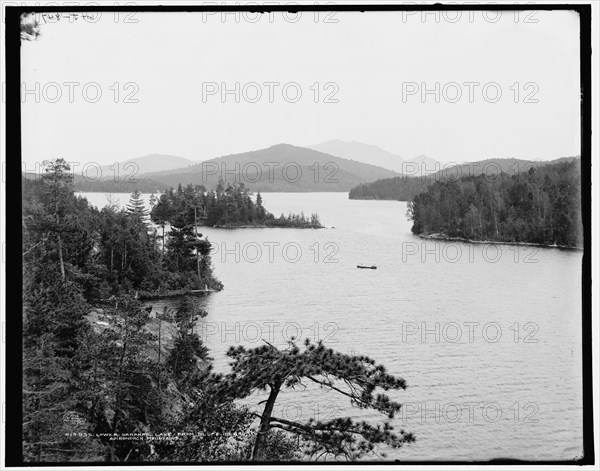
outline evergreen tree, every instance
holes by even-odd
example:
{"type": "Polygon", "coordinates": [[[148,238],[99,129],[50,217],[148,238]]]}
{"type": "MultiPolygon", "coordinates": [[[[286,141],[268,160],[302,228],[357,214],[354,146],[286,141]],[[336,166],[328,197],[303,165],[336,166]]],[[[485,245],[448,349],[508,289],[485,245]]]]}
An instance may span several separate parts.
{"type": "Polygon", "coordinates": [[[47,230],[53,233],[56,238],[58,255],[61,275],[64,281],[66,275],[63,248],[63,243],[64,233],[68,230],[66,226],[68,222],[66,218],[72,194],[72,182],[73,178],[70,172],[70,166],[62,158],[55,161],[44,161],[45,172],[42,178],[44,184],[44,190],[43,201],[45,202],[47,218],[47,230]]]}
{"type": "Polygon", "coordinates": [[[197,362],[201,361],[205,362],[209,359],[208,354],[208,350],[203,344],[198,334],[194,331],[197,321],[201,317],[206,317],[207,313],[203,310],[199,309],[192,298],[186,296],[181,299],[175,314],[175,318],[178,328],[178,334],[166,364],[172,369],[175,379],[181,383],[189,380],[190,376],[198,372],[198,367],[197,362]]]}
{"type": "Polygon", "coordinates": [[[243,184],[226,184],[221,180],[214,191],[207,192],[203,186],[188,185],[184,188],[180,184],[177,189],[170,188],[158,199],[152,209],[151,217],[153,221],[161,225],[164,233],[164,226],[168,221],[172,226],[175,219],[180,227],[185,224],[192,225],[198,223],[213,227],[217,226],[238,227],[236,226],[254,225],[280,227],[317,228],[322,227],[317,217],[308,219],[300,215],[290,214],[286,217],[277,219],[263,207],[260,193],[256,195],[256,201],[253,201],[249,189],[243,184]],[[199,212],[203,217],[199,218],[199,212]]]}
{"type": "Polygon", "coordinates": [[[396,448],[414,440],[413,435],[400,430],[397,434],[388,422],[375,426],[348,418],[336,418],[328,421],[310,420],[303,422],[293,421],[273,416],[274,407],[281,389],[301,386],[307,381],[347,397],[355,407],[373,409],[392,419],[402,406],[384,394],[374,392],[379,388],[385,390],[406,389],[406,381],[388,374],[382,365],[377,365],[370,357],[342,354],[325,347],[322,343],[312,344],[307,338],[303,352],[293,341],[286,350],[280,350],[270,344],[248,350],[244,346],[231,347],[227,354],[231,359],[232,372],[225,376],[216,375],[214,381],[221,385],[221,394],[230,395],[235,398],[247,398],[258,391],[265,390],[269,392],[262,414],[256,414],[260,421],[252,453],[252,460],[263,461],[266,455],[269,434],[274,429],[282,430],[299,438],[304,444],[306,453],[310,456],[343,456],[352,461],[374,451],[376,445],[385,445],[396,448]]]}
{"type": "Polygon", "coordinates": [[[139,190],[135,190],[131,195],[128,203],[126,209],[129,214],[138,217],[142,221],[146,221],[149,215],[149,212],[146,208],[143,199],[139,190]]]}

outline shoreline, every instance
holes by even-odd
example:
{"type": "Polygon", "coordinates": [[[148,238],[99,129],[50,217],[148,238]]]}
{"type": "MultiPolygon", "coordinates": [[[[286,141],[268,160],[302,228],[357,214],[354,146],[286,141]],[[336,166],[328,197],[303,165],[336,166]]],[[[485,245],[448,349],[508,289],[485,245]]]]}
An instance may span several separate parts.
{"type": "Polygon", "coordinates": [[[451,237],[441,233],[434,233],[430,234],[414,234],[423,240],[435,240],[447,242],[458,242],[484,245],[482,244],[491,245],[505,245],[526,246],[544,248],[577,251],[583,251],[584,247],[579,247],[559,245],[553,245],[525,242],[493,241],[495,240],[476,240],[459,237],[451,237]]]}
{"type": "Polygon", "coordinates": [[[197,227],[204,227],[220,229],[253,229],[257,228],[266,229],[326,229],[325,226],[316,227],[288,226],[280,226],[258,225],[219,225],[211,226],[206,225],[197,227]]]}

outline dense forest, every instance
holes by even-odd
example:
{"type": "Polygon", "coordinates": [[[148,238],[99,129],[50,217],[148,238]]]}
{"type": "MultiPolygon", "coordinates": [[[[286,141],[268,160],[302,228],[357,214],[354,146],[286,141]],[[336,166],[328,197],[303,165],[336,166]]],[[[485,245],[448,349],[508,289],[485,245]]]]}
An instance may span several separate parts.
{"type": "Polygon", "coordinates": [[[309,219],[303,213],[299,215],[290,213],[287,217],[282,214],[277,218],[263,207],[261,194],[257,193],[253,202],[249,189],[242,183],[226,184],[221,179],[217,184],[215,190],[207,192],[204,186],[188,184],[187,186],[178,185],[177,189],[170,188],[157,198],[153,197],[151,201],[152,209],[151,214],[152,220],[163,227],[167,222],[176,227],[195,224],[216,227],[239,227],[243,226],[264,227],[322,228],[318,214],[312,214],[309,219]]]}
{"type": "Polygon", "coordinates": [[[581,183],[580,160],[576,159],[559,163],[533,167],[527,171],[511,175],[503,173],[488,179],[484,175],[463,177],[457,180],[436,181],[424,192],[415,196],[409,204],[409,215],[414,222],[412,233],[425,235],[435,233],[450,237],[478,240],[525,243],[579,247],[583,245],[580,187],[581,183]]]}
{"type": "Polygon", "coordinates": [[[349,193],[349,199],[411,201],[415,196],[424,191],[435,181],[432,178],[407,176],[396,177],[381,179],[371,183],[362,184],[351,189],[349,193]]]}
{"type": "Polygon", "coordinates": [[[564,157],[551,161],[535,161],[511,158],[499,159],[488,159],[480,161],[460,164],[447,164],[437,172],[426,176],[416,176],[406,175],[382,179],[359,185],[351,189],[349,193],[349,199],[365,199],[411,201],[419,194],[425,191],[436,181],[456,181],[464,177],[484,175],[491,179],[502,174],[514,175],[522,172],[526,172],[530,169],[551,164],[571,162],[578,157],[564,157]]]}
{"type": "MultiPolygon", "coordinates": [[[[183,297],[158,314],[137,299],[137,290],[176,289],[206,284],[216,290],[222,287],[212,274],[208,241],[195,235],[189,225],[173,226],[162,246],[147,223],[148,216],[137,193],[133,194],[126,210],[110,206],[98,211],[83,198],[75,196],[68,164],[60,159],[50,163],[40,181],[22,179],[23,347],[22,457],[26,463],[84,462],[199,462],[343,459],[356,460],[383,447],[397,448],[415,440],[411,433],[394,429],[390,422],[401,406],[383,392],[406,389],[405,380],[393,376],[367,356],[341,354],[307,339],[301,346],[292,338],[284,350],[268,343],[257,348],[229,347],[230,373],[213,373],[210,353],[196,332],[196,321],[208,314],[200,308],[197,297],[183,297]],[[302,387],[309,382],[344,396],[356,407],[373,409],[386,417],[380,424],[371,424],[345,417],[299,421],[273,415],[279,392],[302,387]],[[237,399],[254,398],[261,391],[268,396],[254,410],[236,403],[237,399]]],[[[175,219],[185,220],[187,216],[172,209],[175,219]]]]}
{"type": "Polygon", "coordinates": [[[129,180],[125,178],[115,180],[110,178],[96,181],[82,178],[82,176],[76,175],[74,179],[74,187],[75,191],[86,192],[121,193],[130,193],[137,191],[144,193],[155,193],[163,191],[166,185],[148,178],[137,178],[129,180]]]}
{"type": "Polygon", "coordinates": [[[74,196],[72,178],[68,173],[68,165],[63,161],[57,161],[51,165],[42,179],[34,180],[23,179],[23,216],[27,256],[34,261],[44,265],[46,257],[58,256],[62,278],[68,272],[85,280],[84,286],[89,295],[93,294],[98,299],[105,299],[112,295],[133,294],[136,290],[145,291],[173,290],[207,285],[214,289],[221,289],[221,283],[213,277],[209,254],[210,243],[195,236],[187,227],[182,227],[169,233],[164,250],[159,250],[157,236],[148,228],[146,211],[138,193],[134,193],[127,207],[120,210],[114,204],[99,210],[89,205],[87,199],[74,196]],[[58,243],[54,246],[48,242],[54,237],[58,243]],[[201,262],[199,272],[197,262],[199,257],[201,262]]]}

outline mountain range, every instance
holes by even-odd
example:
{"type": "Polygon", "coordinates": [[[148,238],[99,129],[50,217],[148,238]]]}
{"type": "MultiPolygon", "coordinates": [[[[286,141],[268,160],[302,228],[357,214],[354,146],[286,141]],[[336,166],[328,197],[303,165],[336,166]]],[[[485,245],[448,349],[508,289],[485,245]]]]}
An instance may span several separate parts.
{"type": "Polygon", "coordinates": [[[306,147],[340,157],[369,163],[389,169],[402,174],[408,174],[416,176],[420,176],[435,173],[439,168],[439,162],[423,154],[417,156],[410,159],[406,159],[399,155],[387,151],[377,146],[354,141],[331,140],[317,145],[308,146],[306,147]]]}
{"type": "MultiPolygon", "coordinates": [[[[200,162],[172,155],[152,154],[102,167],[102,179],[85,179],[80,175],[75,177],[75,188],[79,191],[120,192],[130,192],[137,189],[143,192],[159,192],[170,186],[193,184],[201,184],[208,188],[214,188],[220,179],[230,183],[238,182],[243,183],[253,191],[272,192],[314,192],[347,191],[354,189],[351,197],[362,198],[382,198],[381,189],[372,192],[368,184],[375,184],[373,190],[383,184],[386,188],[384,197],[395,199],[399,182],[403,181],[403,193],[407,190],[405,178],[410,177],[425,177],[429,182],[438,178],[454,178],[458,175],[476,174],[481,171],[513,173],[529,166],[543,165],[547,161],[534,161],[514,159],[490,159],[477,162],[444,167],[437,161],[425,155],[421,155],[407,159],[376,146],[355,141],[332,140],[312,146],[303,147],[286,144],[279,144],[263,149],[218,157],[200,162]],[[114,177],[118,168],[118,178],[114,177]]],[[[419,187],[423,185],[411,181],[409,186],[419,187]]]]}
{"type": "MultiPolygon", "coordinates": [[[[407,159],[387,151],[377,146],[354,141],[331,140],[319,144],[301,147],[344,159],[351,160],[383,168],[398,173],[407,173],[418,176],[433,173],[439,168],[439,162],[423,154],[407,159]],[[409,164],[418,164],[418,170],[414,167],[409,164]]],[[[204,160],[206,159],[193,160],[177,156],[165,154],[151,154],[116,163],[121,174],[132,174],[141,175],[165,173],[183,173],[184,169],[197,165],[202,162],[212,161],[225,158],[230,160],[236,156],[248,154],[246,153],[229,155],[215,159],[204,160]]],[[[108,178],[114,178],[116,164],[101,166],[103,177],[108,178]]]]}
{"type": "MultiPolygon", "coordinates": [[[[121,173],[133,173],[134,168],[138,174],[142,174],[154,172],[168,171],[177,168],[182,168],[197,164],[198,162],[185,158],[177,156],[164,154],[151,154],[144,156],[117,163],[121,173]],[[127,164],[135,166],[132,168],[124,168],[127,164]]],[[[115,165],[101,166],[103,176],[108,175],[114,176],[115,165]]]]}
{"type": "Polygon", "coordinates": [[[205,161],[183,169],[146,173],[144,177],[161,182],[168,186],[185,185],[190,183],[203,185],[209,188],[215,186],[220,179],[227,183],[241,182],[255,191],[282,191],[299,192],[322,191],[347,191],[358,184],[399,175],[396,172],[377,166],[328,154],[311,149],[285,144],[279,144],[264,149],[225,156],[205,161]]]}
{"type": "Polygon", "coordinates": [[[501,159],[489,159],[445,167],[433,174],[421,177],[403,175],[398,177],[386,178],[365,184],[361,184],[350,190],[349,199],[367,199],[390,200],[410,201],[418,194],[423,192],[436,181],[455,181],[463,177],[486,175],[488,181],[493,181],[502,174],[513,175],[526,172],[534,168],[574,161],[578,156],[564,157],[549,161],[535,161],[511,158],[501,159]]]}

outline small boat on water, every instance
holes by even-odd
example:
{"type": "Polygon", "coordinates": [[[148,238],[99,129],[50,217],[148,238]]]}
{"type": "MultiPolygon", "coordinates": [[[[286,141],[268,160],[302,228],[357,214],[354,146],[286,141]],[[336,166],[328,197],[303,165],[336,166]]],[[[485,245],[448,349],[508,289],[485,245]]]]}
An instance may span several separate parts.
{"type": "Polygon", "coordinates": [[[370,266],[357,265],[357,268],[362,269],[377,269],[377,266],[374,265],[370,266]]]}

